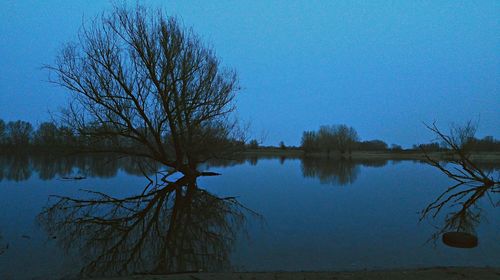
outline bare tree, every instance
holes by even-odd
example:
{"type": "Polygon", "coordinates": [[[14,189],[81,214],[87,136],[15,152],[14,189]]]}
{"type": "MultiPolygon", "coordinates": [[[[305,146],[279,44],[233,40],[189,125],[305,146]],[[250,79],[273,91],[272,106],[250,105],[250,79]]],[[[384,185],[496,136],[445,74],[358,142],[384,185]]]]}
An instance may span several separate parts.
{"type": "Polygon", "coordinates": [[[234,134],[234,123],[228,120],[234,108],[233,100],[238,89],[237,76],[233,70],[222,69],[214,51],[202,44],[197,36],[189,29],[184,28],[174,17],[167,17],[160,11],[152,11],[140,6],[130,7],[114,7],[111,13],[102,15],[83,27],[77,42],[69,44],[62,50],[53,66],[47,66],[55,76],[51,81],[68,89],[73,93],[73,101],[64,115],[65,121],[85,136],[100,137],[114,143],[127,143],[127,145],[114,145],[113,152],[152,158],[185,174],[196,174],[196,164],[227,150],[228,139],[234,134]]]}
{"type": "Polygon", "coordinates": [[[321,126],[318,132],[318,138],[319,144],[324,150],[325,148],[328,154],[329,154],[331,150],[338,150],[342,155],[346,152],[351,152],[353,146],[359,139],[358,135],[355,129],[346,125],[342,124],[343,125],[325,126],[321,126]]]}
{"type": "Polygon", "coordinates": [[[479,221],[480,214],[480,210],[477,206],[477,201],[484,197],[488,197],[490,202],[495,206],[500,206],[500,201],[498,195],[500,192],[500,174],[497,172],[487,172],[481,169],[476,163],[471,160],[470,147],[470,139],[474,139],[474,133],[477,127],[469,122],[464,127],[454,126],[449,135],[444,134],[435,124],[427,127],[438,136],[443,143],[452,153],[452,157],[446,162],[433,158],[426,152],[427,161],[430,165],[435,167],[455,182],[454,185],[450,186],[421,212],[421,220],[428,216],[436,217],[444,208],[450,207],[454,209],[446,216],[444,227],[439,231],[435,237],[440,234],[448,231],[463,232],[470,233],[479,221]]]}
{"type": "Polygon", "coordinates": [[[440,137],[443,142],[444,146],[453,150],[460,150],[463,154],[468,156],[468,153],[470,153],[473,147],[475,137],[474,137],[477,130],[477,124],[472,123],[472,121],[468,121],[465,125],[460,125],[454,124],[451,129],[450,134],[447,139],[443,139],[443,137],[437,133],[437,128],[434,124],[431,129],[440,137]]]}
{"type": "Polygon", "coordinates": [[[32,136],[33,132],[33,128],[30,123],[25,121],[18,120],[16,121],[12,121],[8,122],[6,126],[6,130],[7,140],[9,144],[21,147],[24,147],[30,143],[32,136]]]}
{"type": "Polygon", "coordinates": [[[350,153],[352,150],[353,144],[359,140],[359,139],[358,135],[356,131],[353,127],[349,127],[346,125],[338,125],[336,128],[336,134],[337,146],[340,152],[342,153],[346,152],[346,151],[350,153]]]}

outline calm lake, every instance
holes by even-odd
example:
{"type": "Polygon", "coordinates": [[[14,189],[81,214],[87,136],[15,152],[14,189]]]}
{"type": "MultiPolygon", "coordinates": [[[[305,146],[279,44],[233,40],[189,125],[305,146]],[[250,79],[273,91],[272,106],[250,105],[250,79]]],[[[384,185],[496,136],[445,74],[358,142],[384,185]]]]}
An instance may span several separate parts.
{"type": "Polygon", "coordinates": [[[146,199],[125,205],[117,199],[142,195],[148,181],[132,161],[114,162],[106,158],[51,159],[47,157],[0,157],[0,279],[50,279],[75,277],[82,269],[89,275],[165,272],[165,266],[175,271],[210,270],[219,271],[327,271],[445,266],[499,266],[500,260],[500,207],[495,208],[487,197],[477,203],[477,221],[474,231],[479,240],[478,246],[471,249],[452,248],[443,244],[440,237],[431,237],[444,226],[445,215],[454,209],[444,208],[438,216],[419,221],[421,211],[452,184],[446,176],[432,167],[417,161],[357,161],[318,159],[253,158],[232,162],[210,163],[203,168],[223,175],[198,178],[198,190],[191,193],[188,200],[170,202],[161,191],[146,199]],[[84,200],[96,195],[81,190],[95,190],[107,202],[98,204],[80,202],[80,208],[72,212],[65,208],[76,201],[69,201],[55,212],[41,212],[58,201],[55,195],[84,200]],[[130,213],[132,225],[139,227],[131,230],[116,223],[105,223],[119,214],[130,213]],[[185,217],[175,224],[168,218],[176,211],[183,211],[185,217]],[[94,224],[87,224],[92,216],[94,224]]]}

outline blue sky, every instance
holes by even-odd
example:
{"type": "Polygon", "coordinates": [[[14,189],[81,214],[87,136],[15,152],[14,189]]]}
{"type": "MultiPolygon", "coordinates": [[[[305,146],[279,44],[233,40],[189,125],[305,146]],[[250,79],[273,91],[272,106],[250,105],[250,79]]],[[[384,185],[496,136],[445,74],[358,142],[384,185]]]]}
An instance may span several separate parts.
{"type": "MultiPolygon", "coordinates": [[[[251,123],[250,136],[264,140],[264,144],[276,145],[281,140],[290,145],[299,145],[302,131],[317,129],[320,125],[344,123],[355,127],[363,140],[375,138],[405,146],[431,141],[433,137],[421,123],[435,121],[445,129],[452,123],[462,123],[470,119],[479,121],[478,136],[492,135],[500,139],[500,16],[500,1],[349,1],[139,1],[147,6],[162,7],[169,14],[180,18],[214,48],[224,64],[237,70],[242,88],[237,99],[238,115],[241,120],[251,123]]],[[[62,44],[74,40],[82,22],[111,7],[111,1],[0,1],[0,118],[7,120],[22,119],[37,123],[49,119],[49,111],[55,112],[67,103],[67,91],[47,83],[48,75],[40,66],[52,63],[62,44]]]]}

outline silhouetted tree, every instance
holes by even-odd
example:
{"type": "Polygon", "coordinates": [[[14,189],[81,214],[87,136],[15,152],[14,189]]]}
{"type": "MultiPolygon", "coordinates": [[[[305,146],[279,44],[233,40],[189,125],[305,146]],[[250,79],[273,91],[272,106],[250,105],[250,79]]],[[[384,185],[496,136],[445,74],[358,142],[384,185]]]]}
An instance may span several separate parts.
{"type": "Polygon", "coordinates": [[[497,140],[492,137],[494,136],[487,136],[482,139],[478,139],[474,138],[472,141],[473,149],[475,151],[500,151],[500,141],[497,140]]]}
{"type": "Polygon", "coordinates": [[[384,141],[380,140],[368,140],[370,141],[365,141],[357,143],[357,148],[358,150],[367,151],[382,151],[387,150],[388,146],[384,141]]]}
{"type": "Polygon", "coordinates": [[[317,133],[313,131],[304,131],[302,137],[301,141],[301,145],[302,149],[306,152],[310,152],[317,151],[319,150],[319,143],[317,133]]]}
{"type": "Polygon", "coordinates": [[[280,141],[279,146],[280,149],[286,149],[286,146],[284,142],[282,141],[280,141]]]}
{"type": "Polygon", "coordinates": [[[430,143],[426,144],[420,144],[416,146],[416,149],[423,150],[427,152],[436,151],[440,151],[442,148],[439,143],[430,143]]]}
{"type": "Polygon", "coordinates": [[[391,150],[396,151],[400,151],[404,150],[401,148],[403,147],[397,144],[391,144],[391,150]]]}
{"type": "Polygon", "coordinates": [[[34,136],[34,140],[35,144],[45,146],[52,146],[61,145],[62,143],[60,136],[61,134],[55,124],[50,122],[43,122],[38,128],[35,132],[34,136]]]}
{"type": "Polygon", "coordinates": [[[336,140],[337,148],[341,153],[348,152],[350,153],[354,145],[359,139],[358,135],[356,131],[353,127],[349,127],[345,125],[338,125],[335,129],[335,135],[334,133],[336,140]]]}
{"type": "Polygon", "coordinates": [[[251,142],[250,140],[247,146],[250,149],[255,149],[259,148],[259,144],[257,140],[256,139],[252,139],[251,142]]]}
{"type": "Polygon", "coordinates": [[[6,140],[6,127],[5,123],[1,118],[0,120],[0,146],[4,144],[5,144],[6,140]]]}
{"type": "Polygon", "coordinates": [[[357,133],[355,129],[351,127],[344,125],[335,125],[333,126],[321,126],[318,132],[307,131],[303,133],[302,142],[302,147],[306,152],[318,150],[325,151],[328,155],[332,151],[336,150],[343,154],[343,153],[347,152],[351,152],[355,144],[359,138],[357,133]]]}
{"type": "MultiPolygon", "coordinates": [[[[471,152],[474,144],[475,134],[477,130],[477,124],[473,124],[471,120],[464,125],[460,126],[461,125],[453,125],[451,129],[448,141],[438,134],[445,146],[452,149],[455,147],[463,153],[467,154],[471,152]]],[[[431,128],[433,128],[435,133],[440,132],[435,126],[431,128]]]]}
{"type": "Polygon", "coordinates": [[[335,127],[333,126],[321,126],[318,132],[318,141],[320,149],[321,149],[327,152],[328,155],[331,151],[336,149],[337,145],[335,137],[335,127]]]}
{"type": "Polygon", "coordinates": [[[197,36],[189,29],[184,29],[175,18],[166,17],[159,11],[153,12],[137,5],[133,10],[126,7],[115,7],[112,13],[103,15],[81,30],[78,42],[67,45],[60,53],[54,66],[47,66],[57,76],[52,81],[70,90],[74,97],[71,106],[65,113],[65,121],[83,135],[112,140],[125,139],[139,148],[117,146],[106,150],[125,154],[152,158],[185,174],[196,173],[196,165],[209,158],[219,156],[230,149],[235,131],[233,122],[227,121],[233,108],[233,100],[238,87],[236,74],[233,70],[222,69],[214,51],[202,44],[197,36]]]}
{"type": "Polygon", "coordinates": [[[25,146],[29,144],[32,138],[33,130],[33,126],[28,122],[19,120],[17,121],[12,121],[7,123],[6,127],[7,143],[11,145],[18,146],[25,146]]]}

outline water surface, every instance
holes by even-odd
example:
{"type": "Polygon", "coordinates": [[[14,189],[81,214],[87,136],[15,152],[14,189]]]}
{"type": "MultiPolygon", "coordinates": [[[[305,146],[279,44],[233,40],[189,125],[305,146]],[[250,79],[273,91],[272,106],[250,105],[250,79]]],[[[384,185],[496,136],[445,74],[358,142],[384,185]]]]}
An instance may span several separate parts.
{"type": "MultiPolygon", "coordinates": [[[[203,168],[223,174],[215,177],[205,177],[198,180],[197,187],[188,200],[178,202],[189,215],[179,223],[183,228],[174,232],[180,236],[161,241],[168,233],[169,214],[175,207],[169,201],[158,217],[150,213],[158,227],[157,232],[134,233],[133,238],[128,237],[126,245],[119,248],[120,257],[113,257],[113,267],[102,266],[111,274],[126,261],[130,262],[122,274],[158,271],[165,272],[167,267],[179,270],[198,268],[215,271],[323,271],[427,267],[432,266],[498,266],[500,258],[500,211],[486,198],[476,205],[481,209],[480,221],[474,229],[480,244],[472,249],[459,249],[446,246],[438,239],[431,238],[443,225],[448,209],[443,210],[435,219],[429,218],[419,222],[420,211],[451,185],[451,181],[438,171],[423,163],[410,161],[344,161],[329,159],[260,159],[254,158],[230,163],[224,162],[209,164],[203,168]],[[163,255],[150,244],[165,244],[166,249],[177,253],[168,255],[168,260],[157,260],[163,255]],[[236,199],[241,205],[230,204],[217,198],[236,199]],[[145,263],[158,263],[164,269],[148,267],[145,263]],[[199,255],[203,250],[208,258],[199,255]],[[228,209],[238,212],[228,214],[228,209]]],[[[57,195],[80,199],[90,197],[82,189],[98,191],[111,197],[123,198],[141,194],[148,181],[143,175],[135,162],[124,160],[117,162],[105,157],[80,157],[55,160],[47,157],[1,157],[0,162],[0,273],[1,279],[73,277],[97,257],[102,265],[100,243],[88,238],[101,238],[92,232],[93,228],[83,227],[69,236],[67,227],[62,231],[54,227],[54,221],[75,221],[57,211],[58,218],[42,219],[41,212],[58,200],[48,196],[57,195]],[[86,178],[81,180],[63,180],[76,175],[86,178]],[[86,247],[81,244],[94,244],[86,247]]],[[[109,211],[107,204],[91,211],[109,211]]],[[[107,228],[107,233],[113,236],[121,231],[107,228]]]]}

